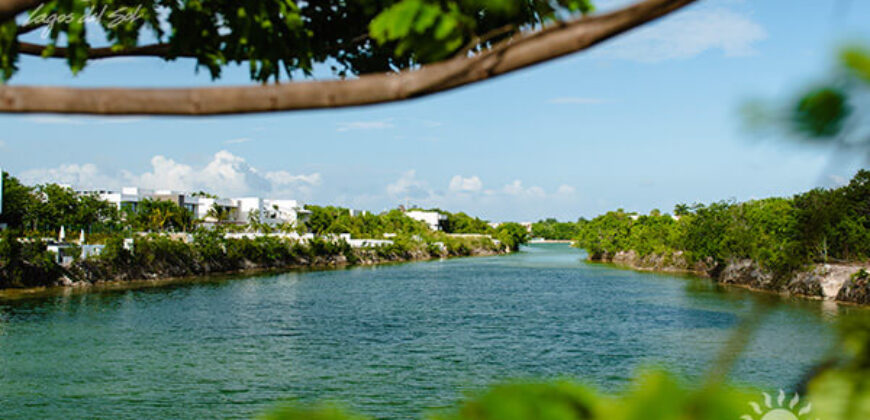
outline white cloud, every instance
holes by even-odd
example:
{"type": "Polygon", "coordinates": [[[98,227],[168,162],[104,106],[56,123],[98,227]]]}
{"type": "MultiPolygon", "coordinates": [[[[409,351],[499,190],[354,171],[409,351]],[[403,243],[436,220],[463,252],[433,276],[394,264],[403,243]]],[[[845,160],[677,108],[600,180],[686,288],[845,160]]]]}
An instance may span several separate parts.
{"type": "Polygon", "coordinates": [[[426,182],[416,178],[416,170],[408,170],[401,175],[399,179],[394,182],[387,185],[386,190],[389,195],[395,198],[413,198],[418,199],[428,197],[432,195],[432,191],[427,186],[426,182]]]}
{"type": "Polygon", "coordinates": [[[252,142],[253,140],[252,138],[248,137],[240,137],[242,138],[237,138],[226,140],[222,143],[227,144],[239,144],[243,143],[252,142]]]}
{"type": "Polygon", "coordinates": [[[29,184],[56,183],[70,185],[74,187],[83,186],[88,188],[103,184],[112,184],[111,187],[117,186],[110,177],[104,176],[95,164],[87,163],[82,165],[74,164],[63,164],[55,168],[39,169],[33,169],[25,171],[21,174],[21,178],[24,183],[29,184]]]}
{"type": "Polygon", "coordinates": [[[389,120],[382,120],[378,121],[366,121],[344,122],[338,124],[337,131],[339,132],[343,132],[355,130],[377,130],[394,128],[394,124],[389,120]]]}
{"type": "Polygon", "coordinates": [[[576,192],[575,188],[571,186],[566,184],[562,184],[557,188],[556,193],[557,195],[564,196],[572,195],[576,192]]]}
{"type": "Polygon", "coordinates": [[[321,175],[317,173],[306,175],[294,175],[286,171],[282,171],[266,172],[265,178],[272,182],[275,185],[288,185],[297,184],[320,185],[322,180],[321,175]]]}
{"type": "Polygon", "coordinates": [[[466,178],[456,174],[450,181],[448,189],[453,192],[464,192],[471,193],[480,191],[483,186],[482,182],[478,176],[474,176],[466,178]]]}
{"type": "Polygon", "coordinates": [[[6,147],[4,146],[6,145],[5,142],[3,140],[0,140],[0,148],[6,147]]]}
{"type": "Polygon", "coordinates": [[[547,196],[545,192],[541,187],[535,186],[527,187],[529,188],[524,187],[522,181],[518,180],[514,180],[513,182],[504,186],[501,191],[505,194],[513,196],[523,196],[542,197],[547,196]]]}
{"type": "Polygon", "coordinates": [[[552,98],[548,100],[548,103],[553,104],[600,104],[610,102],[603,99],[598,98],[580,97],[558,97],[556,98],[552,98]]]}
{"type": "Polygon", "coordinates": [[[150,161],[151,169],[138,175],[125,170],[119,175],[112,176],[104,173],[94,164],[63,164],[56,168],[28,170],[23,173],[21,178],[28,183],[41,183],[50,182],[68,184],[76,188],[88,189],[93,188],[107,188],[114,189],[125,185],[156,189],[170,189],[184,191],[196,191],[203,190],[227,197],[246,195],[268,195],[275,198],[304,198],[296,195],[308,196],[312,188],[321,184],[322,180],[320,173],[295,175],[283,170],[262,173],[247,163],[245,159],[223,150],[214,154],[213,158],[205,166],[198,168],[182,163],[161,155],[154,156],[150,161]]]}
{"type": "Polygon", "coordinates": [[[651,25],[639,28],[594,51],[592,55],[597,57],[621,59],[645,62],[652,62],[693,57],[709,50],[720,50],[727,56],[743,56],[755,54],[755,44],[767,38],[767,33],[762,26],[745,13],[738,12],[727,7],[718,6],[685,10],[651,25]]]}

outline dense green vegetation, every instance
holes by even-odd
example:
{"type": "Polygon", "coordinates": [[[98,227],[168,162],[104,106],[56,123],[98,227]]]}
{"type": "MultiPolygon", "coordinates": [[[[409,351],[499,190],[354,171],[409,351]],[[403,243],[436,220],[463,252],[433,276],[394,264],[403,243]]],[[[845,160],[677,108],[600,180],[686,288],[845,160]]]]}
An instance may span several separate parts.
{"type": "Polygon", "coordinates": [[[384,234],[395,234],[399,233],[412,234],[422,234],[429,231],[425,223],[406,217],[402,211],[396,209],[380,214],[368,213],[352,215],[349,209],[331,206],[322,207],[322,206],[307,205],[305,209],[312,212],[304,223],[304,227],[311,232],[319,235],[349,233],[355,238],[383,238],[384,234]]]}
{"type": "Polygon", "coordinates": [[[581,219],[576,222],[560,222],[554,218],[549,218],[532,223],[532,236],[538,238],[553,240],[570,240],[577,236],[580,230],[580,225],[586,221],[581,219]]]}
{"type": "Polygon", "coordinates": [[[92,194],[78,194],[71,189],[54,184],[31,186],[24,185],[16,178],[3,172],[3,212],[0,216],[0,223],[5,223],[10,229],[22,232],[26,236],[52,236],[63,226],[71,232],[83,230],[89,233],[107,233],[123,231],[147,231],[152,232],[187,231],[194,228],[194,218],[190,211],[171,201],[146,199],[138,203],[135,209],[131,208],[120,209],[92,194]]]}
{"type": "MultiPolygon", "coordinates": [[[[312,213],[303,225],[304,229],[319,235],[349,233],[355,238],[383,238],[385,234],[395,234],[431,236],[431,232],[425,223],[406,217],[401,210],[396,209],[380,214],[369,213],[352,215],[349,209],[338,207],[325,207],[309,205],[305,207],[312,213]]],[[[503,223],[494,228],[484,220],[470,216],[462,212],[454,213],[439,209],[432,209],[426,211],[436,211],[448,216],[442,231],[448,234],[469,234],[488,235],[500,241],[512,250],[516,250],[529,239],[527,233],[518,223],[503,223]]],[[[450,237],[441,234],[440,241],[450,242],[450,237]]]]}
{"type": "Polygon", "coordinates": [[[52,183],[33,187],[23,185],[19,180],[5,172],[2,176],[3,188],[3,212],[0,216],[0,223],[6,223],[9,228],[25,231],[58,231],[61,225],[74,230],[84,229],[88,231],[115,227],[120,220],[117,210],[108,203],[90,195],[77,195],[71,190],[52,183]]]}
{"type": "Polygon", "coordinates": [[[581,225],[580,232],[576,238],[578,246],[587,249],[594,257],[632,249],[643,256],[653,253],[664,254],[682,250],[691,261],[711,257],[718,262],[747,258],[778,274],[785,274],[813,262],[855,261],[870,259],[870,171],[860,170],[848,185],[833,189],[817,189],[789,198],[774,198],[737,203],[733,202],[718,202],[707,205],[678,205],[675,211],[677,218],[655,211],[648,215],[635,216],[620,210],[607,213],[581,225]]]}

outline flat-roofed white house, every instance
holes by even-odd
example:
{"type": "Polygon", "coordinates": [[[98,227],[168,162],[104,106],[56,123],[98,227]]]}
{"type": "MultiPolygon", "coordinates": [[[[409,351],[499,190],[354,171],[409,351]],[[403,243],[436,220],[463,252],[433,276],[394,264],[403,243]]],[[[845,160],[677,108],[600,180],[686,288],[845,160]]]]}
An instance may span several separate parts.
{"type": "Polygon", "coordinates": [[[405,215],[413,219],[421,221],[427,224],[431,230],[440,231],[447,220],[447,215],[434,211],[413,210],[405,211],[405,215]]]}
{"type": "Polygon", "coordinates": [[[239,220],[243,222],[248,221],[252,212],[256,211],[259,215],[259,222],[275,226],[276,225],[289,224],[294,225],[303,220],[310,212],[302,207],[297,200],[279,199],[264,199],[257,197],[245,197],[233,199],[238,203],[239,213],[239,220]]]}
{"type": "Polygon", "coordinates": [[[209,223],[230,222],[237,222],[239,219],[239,208],[238,204],[235,200],[226,198],[217,198],[201,196],[185,196],[185,207],[192,211],[195,218],[209,223]],[[221,220],[217,220],[220,216],[221,220]]]}
{"type": "Polygon", "coordinates": [[[93,194],[101,199],[113,204],[120,210],[128,209],[135,211],[140,203],[146,199],[155,200],[171,201],[191,212],[197,220],[201,220],[207,223],[235,223],[242,224],[247,223],[252,212],[259,212],[259,222],[275,226],[285,224],[294,225],[303,220],[310,212],[304,209],[297,200],[279,199],[266,199],[258,197],[224,198],[219,198],[205,194],[194,194],[172,190],[156,190],[133,187],[124,187],[120,191],[108,190],[100,190],[78,191],[79,194],[93,194]]]}

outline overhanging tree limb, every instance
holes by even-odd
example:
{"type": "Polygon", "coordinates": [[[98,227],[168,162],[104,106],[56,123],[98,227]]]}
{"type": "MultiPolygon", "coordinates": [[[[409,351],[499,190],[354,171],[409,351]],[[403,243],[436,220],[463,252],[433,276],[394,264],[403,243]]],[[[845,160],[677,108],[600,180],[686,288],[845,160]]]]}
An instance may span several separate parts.
{"type": "Polygon", "coordinates": [[[356,79],[290,83],[280,85],[165,89],[96,88],[91,89],[52,87],[0,86],[0,112],[18,113],[37,112],[116,115],[133,114],[176,115],[215,115],[346,107],[398,101],[452,89],[491,78],[582,50],[690,4],[696,0],[646,0],[613,12],[558,24],[504,41],[473,56],[462,56],[396,74],[364,75],[356,79]]]}
{"type": "MultiPolygon", "coordinates": [[[[97,59],[118,57],[125,56],[149,56],[165,58],[169,55],[170,45],[165,43],[159,43],[140,46],[124,49],[114,49],[111,47],[92,48],[88,50],[88,59],[97,59]]],[[[21,42],[19,45],[19,53],[30,55],[42,56],[48,47],[43,45],[21,42]]],[[[57,58],[66,58],[68,53],[67,48],[63,47],[55,47],[48,57],[57,58]]],[[[192,57],[192,54],[181,54],[182,57],[192,57]]]]}
{"type": "Polygon", "coordinates": [[[46,2],[49,0],[0,0],[0,24],[14,18],[20,13],[35,8],[41,4],[46,2]]]}

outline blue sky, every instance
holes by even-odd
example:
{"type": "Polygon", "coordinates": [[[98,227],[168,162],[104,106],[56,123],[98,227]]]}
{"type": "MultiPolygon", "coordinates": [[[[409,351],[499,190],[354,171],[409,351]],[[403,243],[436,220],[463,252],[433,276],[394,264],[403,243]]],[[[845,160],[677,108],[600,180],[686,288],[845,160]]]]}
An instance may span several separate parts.
{"type": "MultiPolygon", "coordinates": [[[[866,162],[857,157],[833,160],[832,151],[775,138],[760,138],[743,130],[739,107],[751,98],[783,99],[831,74],[836,46],[855,41],[870,42],[870,3],[856,0],[822,2],[806,0],[707,0],[651,25],[581,53],[477,85],[409,102],[352,109],[204,118],[126,117],[115,118],[45,115],[0,115],[0,166],[29,183],[63,182],[80,188],[134,186],[214,191],[227,196],[257,195],[299,199],[307,203],[332,204],[377,211],[407,203],[461,210],[493,220],[577,219],[619,207],[644,212],[657,208],[670,211],[675,203],[788,195],[817,186],[840,183],[866,162]]],[[[191,61],[166,62],[147,58],[120,58],[93,63],[75,78],[60,61],[23,58],[13,84],[96,86],[176,86],[213,84],[204,72],[196,75],[191,61]]],[[[244,68],[228,69],[219,84],[250,84],[244,68]]],[[[605,10],[626,1],[597,1],[605,10]]]]}

